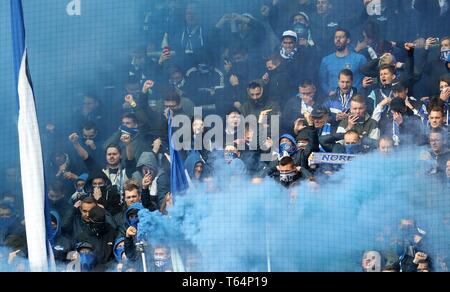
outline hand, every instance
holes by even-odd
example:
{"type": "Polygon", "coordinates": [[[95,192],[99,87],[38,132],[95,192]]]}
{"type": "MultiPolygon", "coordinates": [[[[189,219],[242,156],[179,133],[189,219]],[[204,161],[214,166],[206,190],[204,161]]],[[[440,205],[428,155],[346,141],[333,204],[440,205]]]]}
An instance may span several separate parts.
{"type": "Polygon", "coordinates": [[[403,118],[401,113],[395,112],[394,111],[393,118],[394,122],[395,122],[399,125],[401,125],[403,122],[403,118]]]}
{"type": "Polygon", "coordinates": [[[362,81],[362,86],[363,88],[367,88],[373,84],[373,78],[369,77],[364,77],[362,81]]]}
{"type": "Polygon", "coordinates": [[[252,178],[251,183],[251,184],[256,185],[262,184],[263,180],[263,179],[259,177],[254,177],[256,178],[252,178]]]}
{"type": "Polygon", "coordinates": [[[366,41],[358,41],[358,42],[355,48],[355,52],[359,52],[364,49],[367,48],[368,45],[366,41]]]}
{"type": "Polygon", "coordinates": [[[162,144],[162,142],[161,138],[158,138],[153,141],[152,146],[153,147],[152,150],[155,154],[158,153],[162,144]]]}
{"type": "Polygon", "coordinates": [[[70,180],[74,180],[78,179],[78,176],[75,174],[71,172],[64,172],[64,174],[63,174],[66,179],[70,180]]]}
{"type": "Polygon", "coordinates": [[[294,125],[294,132],[297,134],[306,127],[303,122],[304,120],[305,119],[297,118],[299,119],[295,120],[294,125]]]}
{"type": "Polygon", "coordinates": [[[363,0],[364,7],[365,6],[366,6],[371,2],[373,1],[371,0],[363,0]]]}
{"type": "Polygon", "coordinates": [[[414,110],[414,107],[409,100],[408,96],[405,100],[405,104],[410,110],[414,110]]]}
{"type": "Polygon", "coordinates": [[[78,202],[74,202],[76,203],[72,206],[77,209],[80,208],[80,207],[82,203],[82,201],[80,200],[76,201],[78,202]]]}
{"type": "Polygon", "coordinates": [[[270,80],[269,73],[266,72],[262,77],[262,79],[266,84],[269,83],[270,80]]]}
{"type": "Polygon", "coordinates": [[[389,104],[390,104],[390,103],[392,99],[388,97],[385,97],[378,105],[381,107],[383,107],[389,104]]]}
{"type": "Polygon", "coordinates": [[[273,146],[273,142],[272,138],[268,137],[267,139],[266,137],[266,142],[265,140],[263,144],[266,148],[267,149],[268,149],[272,147],[273,146]]]}
{"type": "Polygon", "coordinates": [[[94,187],[93,195],[96,201],[97,199],[97,201],[102,197],[102,193],[100,187],[94,187]]]}
{"type": "Polygon", "coordinates": [[[80,143],[79,142],[79,137],[77,133],[73,133],[69,136],[69,140],[74,144],[80,143]]]}
{"type": "Polygon", "coordinates": [[[423,261],[427,259],[427,254],[423,252],[417,252],[414,257],[413,263],[417,264],[421,261],[423,261]]]}
{"type": "Polygon", "coordinates": [[[347,129],[347,131],[352,129],[355,125],[359,118],[357,115],[349,115],[348,120],[348,125],[346,129],[347,129]]]}
{"type": "Polygon", "coordinates": [[[437,43],[437,39],[433,37],[430,37],[426,39],[425,44],[425,50],[428,50],[430,46],[435,45],[433,44],[437,43]]]}
{"type": "Polygon", "coordinates": [[[153,88],[154,84],[154,81],[152,80],[146,80],[143,86],[142,91],[144,94],[148,93],[149,89],[153,88]]]}
{"type": "Polygon", "coordinates": [[[130,104],[131,105],[134,101],[135,103],[133,96],[129,94],[130,95],[126,95],[124,99],[126,103],[130,104]]]}
{"type": "Polygon", "coordinates": [[[161,54],[159,59],[158,63],[161,65],[165,62],[171,58],[170,51],[169,49],[164,49],[161,54]]]}
{"type": "Polygon", "coordinates": [[[311,118],[311,113],[307,112],[305,112],[304,115],[304,117],[308,125],[312,126],[314,123],[312,117],[311,118]]]}
{"type": "Polygon", "coordinates": [[[264,119],[267,117],[270,112],[272,112],[272,109],[269,109],[261,111],[260,116],[259,114],[258,122],[259,124],[263,123],[264,119]]]}
{"type": "Polygon", "coordinates": [[[151,184],[152,184],[153,178],[151,174],[147,173],[147,175],[146,173],[142,180],[142,188],[144,189],[148,189],[151,184]]]}
{"type": "Polygon", "coordinates": [[[94,141],[90,139],[89,139],[85,141],[85,145],[89,147],[93,150],[96,150],[96,146],[94,141]]]}
{"type": "Polygon", "coordinates": [[[137,229],[135,227],[131,226],[126,230],[126,236],[127,238],[136,236],[137,232],[137,229]]]}
{"type": "Polygon", "coordinates": [[[227,60],[224,60],[224,71],[225,69],[226,73],[229,73],[231,71],[232,67],[232,62],[227,60]]]}
{"type": "Polygon", "coordinates": [[[239,145],[243,145],[247,142],[246,141],[245,139],[237,139],[233,141],[234,144],[239,145]]]}
{"type": "Polygon", "coordinates": [[[409,51],[415,48],[415,44],[413,43],[405,43],[404,46],[405,49],[409,51]]]}
{"type": "Polygon", "coordinates": [[[233,74],[234,75],[231,75],[229,80],[231,85],[234,87],[239,85],[239,80],[237,76],[233,74]]]}
{"type": "Polygon", "coordinates": [[[348,114],[344,112],[340,112],[336,114],[336,121],[341,121],[347,119],[348,119],[348,114]]]}
{"type": "Polygon", "coordinates": [[[448,101],[448,100],[450,96],[450,87],[447,87],[443,89],[440,94],[440,99],[445,102],[448,101]]]}
{"type": "Polygon", "coordinates": [[[120,139],[124,144],[128,146],[131,142],[131,136],[128,134],[123,133],[120,138],[120,139]]]}

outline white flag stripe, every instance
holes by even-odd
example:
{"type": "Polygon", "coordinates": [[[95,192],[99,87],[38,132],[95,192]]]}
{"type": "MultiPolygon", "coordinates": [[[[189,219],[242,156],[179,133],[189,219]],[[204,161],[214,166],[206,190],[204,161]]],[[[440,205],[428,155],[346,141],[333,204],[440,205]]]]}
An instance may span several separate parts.
{"type": "Polygon", "coordinates": [[[41,143],[35,105],[33,92],[26,73],[26,67],[27,51],[25,50],[22,58],[18,81],[19,108],[18,129],[23,196],[29,260],[31,271],[47,271],[46,235],[45,220],[45,194],[44,175],[41,143]]]}

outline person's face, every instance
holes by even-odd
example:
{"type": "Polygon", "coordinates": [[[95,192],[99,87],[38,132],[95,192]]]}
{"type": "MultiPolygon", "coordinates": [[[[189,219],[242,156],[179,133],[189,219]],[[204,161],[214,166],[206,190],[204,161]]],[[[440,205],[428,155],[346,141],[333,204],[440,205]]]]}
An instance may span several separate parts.
{"type": "Polygon", "coordinates": [[[395,76],[391,71],[387,69],[384,69],[380,71],[379,76],[380,74],[380,79],[382,84],[385,85],[391,84],[395,78],[395,76]]]}
{"type": "Polygon", "coordinates": [[[449,50],[450,48],[450,40],[448,39],[444,39],[446,40],[441,41],[441,51],[449,50]]]}
{"type": "Polygon", "coordinates": [[[233,63],[240,63],[246,61],[247,57],[247,56],[241,53],[237,53],[232,56],[232,59],[233,63]]]}
{"type": "Polygon", "coordinates": [[[180,106],[176,101],[170,100],[165,100],[164,103],[165,108],[168,109],[166,108],[173,110],[175,110],[179,108],[180,106]]]}
{"type": "Polygon", "coordinates": [[[227,145],[225,148],[224,153],[226,159],[228,153],[235,153],[239,158],[239,152],[236,148],[236,147],[231,145],[227,145]]]}
{"type": "Polygon", "coordinates": [[[170,77],[169,82],[174,85],[176,85],[180,83],[183,79],[183,74],[182,76],[181,72],[175,71],[177,72],[172,73],[170,77]]]}
{"type": "Polygon", "coordinates": [[[189,25],[195,25],[198,21],[198,16],[197,12],[196,12],[194,7],[188,7],[186,11],[185,16],[186,24],[189,25]]]}
{"type": "Polygon", "coordinates": [[[254,136],[254,132],[253,129],[249,128],[245,130],[244,137],[246,141],[252,141],[254,136]]]}
{"type": "Polygon", "coordinates": [[[287,144],[292,145],[292,142],[287,138],[283,138],[280,140],[280,144],[285,143],[289,143],[287,144]]]}
{"type": "Polygon", "coordinates": [[[138,190],[136,189],[134,189],[130,191],[125,190],[125,192],[124,199],[127,206],[128,207],[132,205],[133,203],[137,203],[140,202],[141,198],[141,197],[138,190]]]}
{"type": "Polygon", "coordinates": [[[82,135],[85,140],[93,140],[95,139],[97,135],[97,131],[95,129],[85,130],[87,129],[82,129],[82,135]]]}
{"type": "Polygon", "coordinates": [[[92,187],[101,187],[105,185],[105,183],[103,179],[101,178],[94,178],[92,181],[92,187]]]}
{"type": "Polygon", "coordinates": [[[341,31],[337,31],[335,34],[334,43],[337,50],[340,51],[344,50],[346,48],[350,41],[347,37],[345,32],[341,31]]]}
{"type": "Polygon", "coordinates": [[[431,133],[429,139],[430,145],[433,152],[437,153],[441,152],[444,143],[442,135],[439,133],[431,133]]]}
{"type": "Polygon", "coordinates": [[[203,170],[203,163],[199,162],[195,165],[194,170],[194,174],[196,178],[200,177],[201,174],[203,170]]]}
{"type": "Polygon", "coordinates": [[[317,0],[317,4],[316,5],[317,9],[317,13],[320,14],[324,14],[328,12],[330,7],[329,1],[327,0],[317,0]]]}
{"type": "Polygon", "coordinates": [[[346,94],[351,90],[353,83],[351,76],[347,76],[342,74],[339,77],[338,81],[338,85],[341,92],[345,94],[346,94]]]}
{"type": "Polygon", "coordinates": [[[115,166],[119,164],[120,163],[121,155],[118,149],[114,147],[111,147],[107,149],[106,156],[107,163],[112,166],[115,166]]]}
{"type": "Polygon", "coordinates": [[[365,114],[366,110],[366,107],[364,103],[360,103],[358,102],[352,101],[350,111],[352,115],[355,115],[359,117],[359,118],[363,118],[365,114]]]}
{"type": "Polygon", "coordinates": [[[429,121],[431,128],[437,128],[441,127],[444,123],[444,120],[443,115],[441,111],[431,111],[429,115],[429,121]]]}
{"type": "Polygon", "coordinates": [[[363,258],[362,261],[362,266],[364,270],[364,271],[368,272],[379,271],[380,265],[380,256],[378,252],[373,251],[369,251],[365,253],[363,258]]]}
{"type": "Polygon", "coordinates": [[[137,124],[136,123],[133,119],[129,118],[123,118],[122,121],[122,126],[124,126],[130,128],[137,128],[137,124]]]}
{"type": "Polygon", "coordinates": [[[289,37],[284,37],[282,41],[282,46],[287,53],[289,53],[293,51],[295,47],[295,40],[293,38],[289,37]]]}
{"type": "Polygon", "coordinates": [[[228,117],[227,122],[229,126],[233,128],[237,128],[240,125],[241,121],[241,117],[239,113],[233,112],[228,115],[228,117]]]}
{"type": "Polygon", "coordinates": [[[408,89],[403,89],[405,90],[394,90],[393,95],[394,93],[394,97],[403,99],[404,101],[407,97],[408,93],[408,89]]]}
{"type": "Polygon", "coordinates": [[[250,98],[253,100],[258,100],[262,97],[263,91],[261,87],[255,87],[257,88],[252,88],[248,90],[250,98]]]}
{"type": "Polygon", "coordinates": [[[269,60],[266,62],[266,66],[269,71],[275,70],[280,64],[281,63],[275,63],[271,60],[269,60]]]}
{"type": "Polygon", "coordinates": [[[294,26],[296,24],[301,23],[305,25],[309,24],[307,22],[307,21],[303,15],[296,15],[295,17],[294,15],[293,22],[294,26]]]}
{"type": "Polygon", "coordinates": [[[80,180],[76,182],[76,186],[77,190],[83,189],[85,186],[86,182],[81,180],[80,180]]]}
{"type": "Polygon", "coordinates": [[[50,189],[48,193],[48,197],[51,201],[55,202],[60,200],[64,198],[64,195],[59,191],[57,191],[50,189]]]}
{"type": "Polygon", "coordinates": [[[202,133],[204,129],[204,124],[202,120],[200,119],[195,119],[192,125],[193,133],[196,135],[198,135],[202,133]]]}
{"type": "Polygon", "coordinates": [[[324,115],[320,118],[312,118],[313,120],[314,127],[318,129],[322,128],[327,122],[328,120],[328,115],[326,114],[324,115]]]}
{"type": "Polygon", "coordinates": [[[134,53],[132,56],[132,61],[134,65],[138,66],[142,65],[145,61],[145,57],[143,53],[134,53]]]}
{"type": "Polygon", "coordinates": [[[166,249],[162,247],[158,247],[154,249],[154,259],[157,260],[165,260],[169,257],[168,256],[166,249]]]}
{"type": "Polygon", "coordinates": [[[90,97],[86,96],[84,97],[83,106],[83,111],[87,113],[89,113],[93,112],[98,105],[97,101],[90,97]]]}
{"type": "Polygon", "coordinates": [[[384,154],[386,154],[391,153],[393,149],[393,145],[392,141],[384,139],[381,139],[379,143],[379,151],[384,154]]]}
{"type": "Polygon", "coordinates": [[[80,208],[81,216],[82,220],[85,222],[89,222],[89,214],[90,210],[94,208],[97,205],[94,203],[82,203],[80,208]]]}
{"type": "Polygon", "coordinates": [[[307,86],[305,87],[300,87],[299,90],[300,95],[303,101],[304,102],[308,105],[312,105],[314,102],[314,97],[316,93],[316,88],[313,86],[307,86]]]}
{"type": "Polygon", "coordinates": [[[450,86],[447,82],[443,81],[440,81],[439,88],[441,92],[445,89],[449,87],[450,87],[450,86]]]}
{"type": "Polygon", "coordinates": [[[281,175],[282,174],[290,173],[295,170],[295,165],[292,163],[288,163],[287,165],[281,166],[283,165],[278,165],[277,168],[281,175]]]}
{"type": "Polygon", "coordinates": [[[360,139],[358,135],[356,133],[352,133],[344,136],[344,141],[345,145],[359,144],[360,143],[360,139]]]}
{"type": "Polygon", "coordinates": [[[66,161],[66,156],[64,154],[60,153],[59,153],[55,155],[54,160],[55,164],[59,166],[65,163],[66,161]]]}

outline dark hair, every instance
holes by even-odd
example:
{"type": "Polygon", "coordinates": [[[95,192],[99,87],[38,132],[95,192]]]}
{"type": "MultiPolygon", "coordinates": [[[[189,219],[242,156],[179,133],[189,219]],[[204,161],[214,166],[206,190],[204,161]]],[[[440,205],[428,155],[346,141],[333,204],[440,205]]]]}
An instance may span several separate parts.
{"type": "Polygon", "coordinates": [[[247,88],[248,88],[249,91],[251,89],[262,88],[262,85],[259,83],[255,81],[253,81],[249,83],[247,88]]]}
{"type": "Polygon", "coordinates": [[[444,74],[446,75],[442,75],[440,78],[439,83],[441,82],[445,82],[446,83],[450,86],[450,74],[444,74]]]}
{"type": "Polygon", "coordinates": [[[283,157],[279,162],[280,167],[281,166],[285,166],[290,164],[294,165],[294,162],[292,158],[288,156],[285,156],[287,157],[283,157]]]}
{"type": "Polygon", "coordinates": [[[96,204],[97,206],[97,202],[95,198],[90,196],[88,197],[84,197],[86,198],[82,199],[81,204],[96,204]]]}
{"type": "Polygon", "coordinates": [[[52,180],[48,185],[48,189],[59,193],[63,193],[64,191],[64,183],[60,180],[52,180]]]}
{"type": "Polygon", "coordinates": [[[282,56],[281,58],[280,54],[273,54],[268,57],[266,61],[272,61],[272,63],[277,64],[281,64],[282,60],[282,56]]]}
{"type": "Polygon", "coordinates": [[[353,134],[359,137],[359,133],[357,131],[353,130],[349,130],[343,135],[346,136],[352,134],[353,134]]]}
{"type": "Polygon", "coordinates": [[[119,154],[121,154],[121,150],[120,146],[119,146],[116,144],[109,144],[105,149],[105,155],[107,151],[109,148],[116,148],[118,150],[119,154]]]}
{"type": "Polygon", "coordinates": [[[353,80],[353,76],[354,76],[352,71],[349,69],[344,69],[340,71],[338,76],[338,80],[339,79],[341,75],[349,77],[353,80]]]}
{"type": "Polygon", "coordinates": [[[346,38],[351,39],[351,35],[350,33],[347,29],[341,28],[337,28],[335,32],[335,33],[340,32],[344,32],[346,36],[346,38]]]}
{"type": "Polygon", "coordinates": [[[137,123],[137,118],[135,114],[131,113],[126,113],[122,115],[122,119],[126,118],[130,119],[135,123],[137,123]]]}
{"type": "Polygon", "coordinates": [[[395,74],[395,70],[393,66],[388,64],[382,64],[384,65],[380,66],[379,71],[380,73],[383,70],[388,70],[393,74],[395,74]]]}
{"type": "Polygon", "coordinates": [[[362,31],[364,31],[369,39],[374,40],[376,43],[379,39],[380,37],[380,30],[378,25],[376,22],[369,20],[365,22],[362,28],[362,31]]]}
{"type": "Polygon", "coordinates": [[[91,130],[95,130],[96,132],[98,131],[98,127],[97,126],[94,122],[90,121],[87,121],[83,126],[82,130],[83,129],[88,131],[91,130]]]}
{"type": "Polygon", "coordinates": [[[180,104],[181,100],[181,98],[180,96],[175,89],[170,88],[165,91],[164,97],[164,101],[174,101],[178,104],[180,104]]]}
{"type": "Polygon", "coordinates": [[[306,87],[315,87],[315,85],[312,80],[306,79],[304,80],[302,80],[299,85],[299,87],[305,88],[306,87]]]}

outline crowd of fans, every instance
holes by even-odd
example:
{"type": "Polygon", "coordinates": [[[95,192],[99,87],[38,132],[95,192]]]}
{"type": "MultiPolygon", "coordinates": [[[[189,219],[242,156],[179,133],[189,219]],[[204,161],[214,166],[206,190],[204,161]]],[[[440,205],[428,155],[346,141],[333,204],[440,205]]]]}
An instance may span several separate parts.
{"type": "MultiPolygon", "coordinates": [[[[80,106],[64,125],[49,123],[43,131],[45,165],[52,231],[49,237],[57,263],[69,264],[67,269],[86,271],[131,271],[144,269],[139,252],[142,247],[136,240],[139,219],[136,213],[143,208],[164,214],[173,203],[170,182],[171,159],[169,150],[168,119],[184,115],[190,119],[191,134],[184,150],[180,151],[189,180],[190,190],[214,183],[216,167],[224,168],[232,175],[239,175],[254,184],[273,179],[287,189],[303,183],[321,186],[342,167],[314,163],[314,153],[329,153],[359,155],[378,151],[388,156],[402,147],[420,147],[426,150],[422,158],[433,162],[429,173],[447,186],[450,179],[449,121],[450,73],[450,25],[450,0],[417,0],[397,1],[375,0],[285,0],[253,1],[261,5],[257,12],[236,12],[223,15],[212,28],[202,24],[200,3],[173,1],[157,1],[145,16],[145,43],[130,49],[129,67],[113,73],[125,75],[124,94],[106,98],[87,92],[80,102],[80,106]],[[204,135],[209,129],[204,117],[215,114],[223,119],[221,146],[213,136],[205,143],[204,135]],[[345,14],[345,5],[359,6],[359,15],[345,14]],[[256,128],[244,123],[252,115],[257,122],[256,128]],[[194,108],[202,108],[202,115],[194,114],[194,108]],[[260,135],[262,128],[269,134],[264,137],[260,135]],[[269,160],[260,158],[265,154],[272,156],[269,160]],[[202,147],[193,150],[198,141],[202,147]]],[[[363,271],[446,271],[445,263],[431,265],[430,257],[420,244],[426,233],[411,217],[400,221],[403,236],[394,252],[368,251],[363,254],[363,271]]],[[[20,198],[21,192],[17,166],[6,169],[6,181],[0,203],[0,244],[8,248],[10,258],[0,259],[12,265],[21,256],[26,258],[26,240],[20,198]]],[[[173,270],[174,251],[162,245],[149,248],[147,271],[173,270]]]]}

